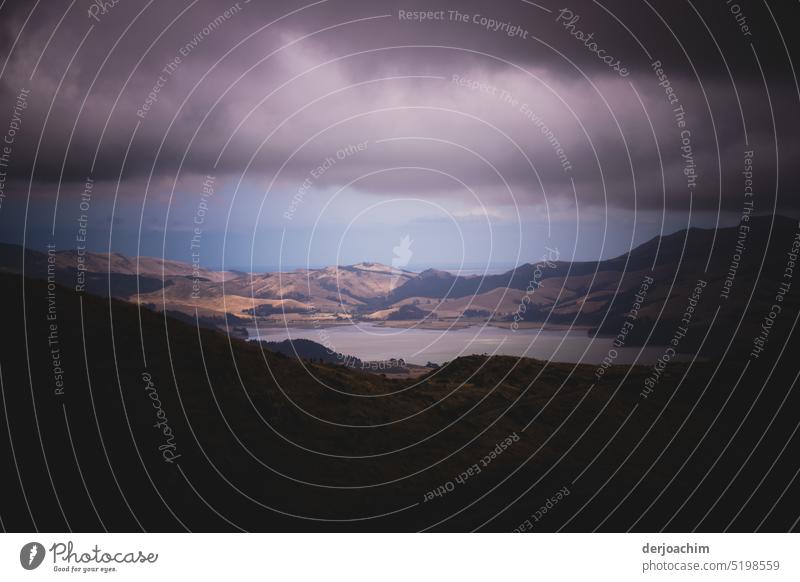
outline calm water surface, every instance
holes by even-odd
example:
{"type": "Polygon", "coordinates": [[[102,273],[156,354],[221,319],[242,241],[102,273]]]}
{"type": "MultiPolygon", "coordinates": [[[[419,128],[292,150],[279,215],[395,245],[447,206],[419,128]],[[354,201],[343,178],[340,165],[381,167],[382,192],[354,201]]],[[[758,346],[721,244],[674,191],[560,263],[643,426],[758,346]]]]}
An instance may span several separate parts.
{"type": "MultiPolygon", "coordinates": [[[[248,328],[251,340],[280,341],[288,339],[308,339],[328,346],[335,351],[365,360],[385,360],[391,358],[404,358],[408,363],[423,364],[430,362],[442,363],[463,355],[488,354],[529,357],[560,362],[598,364],[605,358],[612,347],[612,338],[592,338],[583,330],[516,330],[477,326],[453,330],[401,329],[380,327],[373,324],[361,324],[319,328],[248,328]]],[[[649,346],[643,349],[639,347],[625,347],[618,349],[617,364],[652,364],[662,355],[664,347],[649,346]]]]}

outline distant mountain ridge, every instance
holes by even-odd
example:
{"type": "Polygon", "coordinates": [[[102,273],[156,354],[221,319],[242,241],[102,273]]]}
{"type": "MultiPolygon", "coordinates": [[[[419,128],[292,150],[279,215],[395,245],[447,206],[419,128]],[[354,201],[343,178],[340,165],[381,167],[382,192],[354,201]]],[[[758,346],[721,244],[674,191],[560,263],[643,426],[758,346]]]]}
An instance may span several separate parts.
{"type": "MultiPolygon", "coordinates": [[[[363,319],[371,322],[489,320],[499,325],[520,322],[545,322],[595,327],[606,335],[616,334],[645,276],[654,281],[638,314],[641,323],[628,339],[635,343],[663,333],[652,329],[656,321],[666,322],[667,330],[680,318],[698,280],[708,284],[691,324],[699,329],[709,323],[717,307],[734,315],[746,307],[764,310],[774,298],[766,290],[780,283],[786,264],[786,252],[798,236],[798,221],[784,217],[752,217],[744,229],[729,227],[716,230],[693,228],[654,238],[617,257],[600,261],[527,263],[501,274],[461,276],[435,268],[416,273],[372,262],[272,273],[220,272],[195,268],[187,263],[148,257],[130,258],[120,254],[88,253],[84,259],[88,292],[138,302],[151,308],[222,323],[231,317],[238,326],[257,316],[263,323],[298,325],[335,323],[363,319]],[[718,297],[726,284],[732,291],[724,301],[718,297]],[[752,283],[760,277],[759,291],[751,297],[752,283]]],[[[54,252],[57,281],[71,288],[77,273],[76,251],[54,252]]],[[[21,273],[23,248],[0,244],[0,270],[21,273]]],[[[43,278],[47,275],[48,254],[26,249],[24,253],[26,275],[43,278]]],[[[693,346],[699,335],[684,345],[693,346]]]]}

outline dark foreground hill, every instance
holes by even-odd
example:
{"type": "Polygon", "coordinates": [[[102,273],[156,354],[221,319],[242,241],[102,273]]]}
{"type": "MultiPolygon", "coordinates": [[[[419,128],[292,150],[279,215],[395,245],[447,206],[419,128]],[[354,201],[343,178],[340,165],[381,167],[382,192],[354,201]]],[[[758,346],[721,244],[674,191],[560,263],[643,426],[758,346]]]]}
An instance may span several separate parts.
{"type": "Polygon", "coordinates": [[[798,369],[796,342],[785,335],[771,344],[762,359],[668,365],[646,397],[641,396],[653,369],[612,366],[597,380],[595,368],[504,357],[461,357],[420,380],[391,380],[334,365],[303,362],[126,303],[73,292],[41,281],[0,274],[4,311],[1,365],[0,462],[3,490],[0,514],[5,530],[88,531],[283,530],[510,530],[521,527],[535,530],[716,530],[786,530],[796,524],[799,458],[796,433],[800,400],[792,384],[798,369]]]}

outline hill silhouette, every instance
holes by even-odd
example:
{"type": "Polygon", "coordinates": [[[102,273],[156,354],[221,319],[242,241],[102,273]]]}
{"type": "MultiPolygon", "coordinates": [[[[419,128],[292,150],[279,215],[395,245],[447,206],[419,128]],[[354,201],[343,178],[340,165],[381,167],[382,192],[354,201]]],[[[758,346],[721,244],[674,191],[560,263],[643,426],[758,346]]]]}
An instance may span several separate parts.
{"type": "Polygon", "coordinates": [[[785,496],[773,512],[774,495],[745,499],[762,475],[771,491],[786,486],[799,465],[793,440],[780,458],[751,451],[780,451],[796,421],[797,396],[791,389],[795,364],[789,360],[772,370],[780,345],[770,352],[772,359],[752,362],[745,381],[737,382],[741,368],[704,363],[668,365],[648,398],[640,396],[650,367],[611,366],[598,381],[596,368],[505,357],[468,356],[450,362],[419,380],[388,379],[330,364],[303,362],[118,300],[85,295],[45,282],[3,273],[0,280],[5,306],[3,333],[8,340],[0,355],[4,435],[0,458],[4,480],[3,524],[7,530],[140,531],[225,530],[286,531],[515,529],[555,492],[568,485],[571,493],[560,508],[535,525],[538,530],[623,530],[686,529],[724,493],[724,499],[698,526],[711,531],[733,522],[732,529],[751,529],[767,514],[766,529],[786,529],[792,496],[785,496]],[[481,472],[456,480],[477,463],[481,472]],[[733,471],[744,463],[748,470],[733,480],[733,471]],[[714,421],[724,406],[722,422],[714,421]],[[721,453],[725,463],[713,465],[721,453]]]}

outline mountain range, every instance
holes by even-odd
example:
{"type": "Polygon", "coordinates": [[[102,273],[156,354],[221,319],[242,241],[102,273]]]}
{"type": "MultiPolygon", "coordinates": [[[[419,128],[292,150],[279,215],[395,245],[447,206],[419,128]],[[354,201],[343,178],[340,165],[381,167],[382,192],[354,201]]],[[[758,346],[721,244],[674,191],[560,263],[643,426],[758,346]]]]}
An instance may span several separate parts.
{"type": "MultiPolygon", "coordinates": [[[[203,290],[240,289],[243,309],[252,307],[253,295],[297,292],[291,300],[304,305],[306,280],[338,298],[337,280],[350,282],[342,293],[358,317],[410,301],[403,315],[417,317],[429,305],[526,291],[534,279],[531,324],[556,316],[616,331],[631,306],[639,306],[632,334],[650,322],[645,340],[669,338],[692,308],[681,345],[712,345],[719,357],[649,366],[609,365],[599,377],[597,365],[557,363],[505,356],[464,355],[413,378],[370,373],[324,358],[314,344],[299,358],[294,346],[246,342],[203,326],[190,313],[144,309],[134,290],[159,298],[198,276],[183,264],[138,259],[150,269],[137,279],[134,259],[100,254],[82,263],[112,270],[84,272],[91,290],[74,291],[79,269],[71,254],[1,246],[4,349],[0,351],[0,432],[10,437],[0,451],[0,470],[6,478],[3,523],[8,530],[149,531],[467,530],[516,530],[556,492],[568,487],[571,494],[533,525],[537,531],[783,530],[796,526],[797,429],[796,352],[797,290],[790,287],[798,248],[797,224],[787,219],[757,219],[742,244],[741,229],[690,230],[655,239],[621,257],[602,262],[527,265],[493,278],[460,277],[438,271],[397,273],[373,264],[272,274],[204,272],[203,290]],[[746,357],[766,318],[771,321],[763,357],[746,357]],[[576,305],[598,304],[584,314],[576,305]],[[652,280],[643,297],[642,281],[652,280]]],[[[253,318],[244,311],[209,311],[223,318],[253,318]]]]}
{"type": "MultiPolygon", "coordinates": [[[[617,335],[633,306],[637,307],[637,326],[626,335],[629,344],[651,341],[667,342],[702,281],[702,295],[688,323],[688,329],[704,330],[715,316],[723,324],[744,310],[768,311],[785,276],[786,266],[799,233],[797,221],[784,217],[753,217],[739,225],[715,230],[692,228],[654,238],[620,256],[602,261],[576,262],[549,259],[521,265],[502,274],[462,276],[433,268],[417,273],[372,263],[272,273],[210,270],[182,262],[149,257],[130,258],[120,254],[88,253],[79,258],[76,251],[41,252],[24,250],[24,269],[27,276],[45,278],[49,262],[57,283],[73,288],[84,270],[85,292],[118,298],[184,318],[198,318],[206,325],[242,330],[257,317],[260,325],[328,325],[363,319],[385,325],[421,325],[488,322],[499,326],[556,324],[586,327],[606,335],[617,335]],[[651,281],[643,300],[636,305],[643,281],[651,281]]],[[[22,273],[23,248],[0,244],[0,271],[22,273]]],[[[698,347],[701,333],[690,333],[680,348],[690,351],[698,347]]]]}

